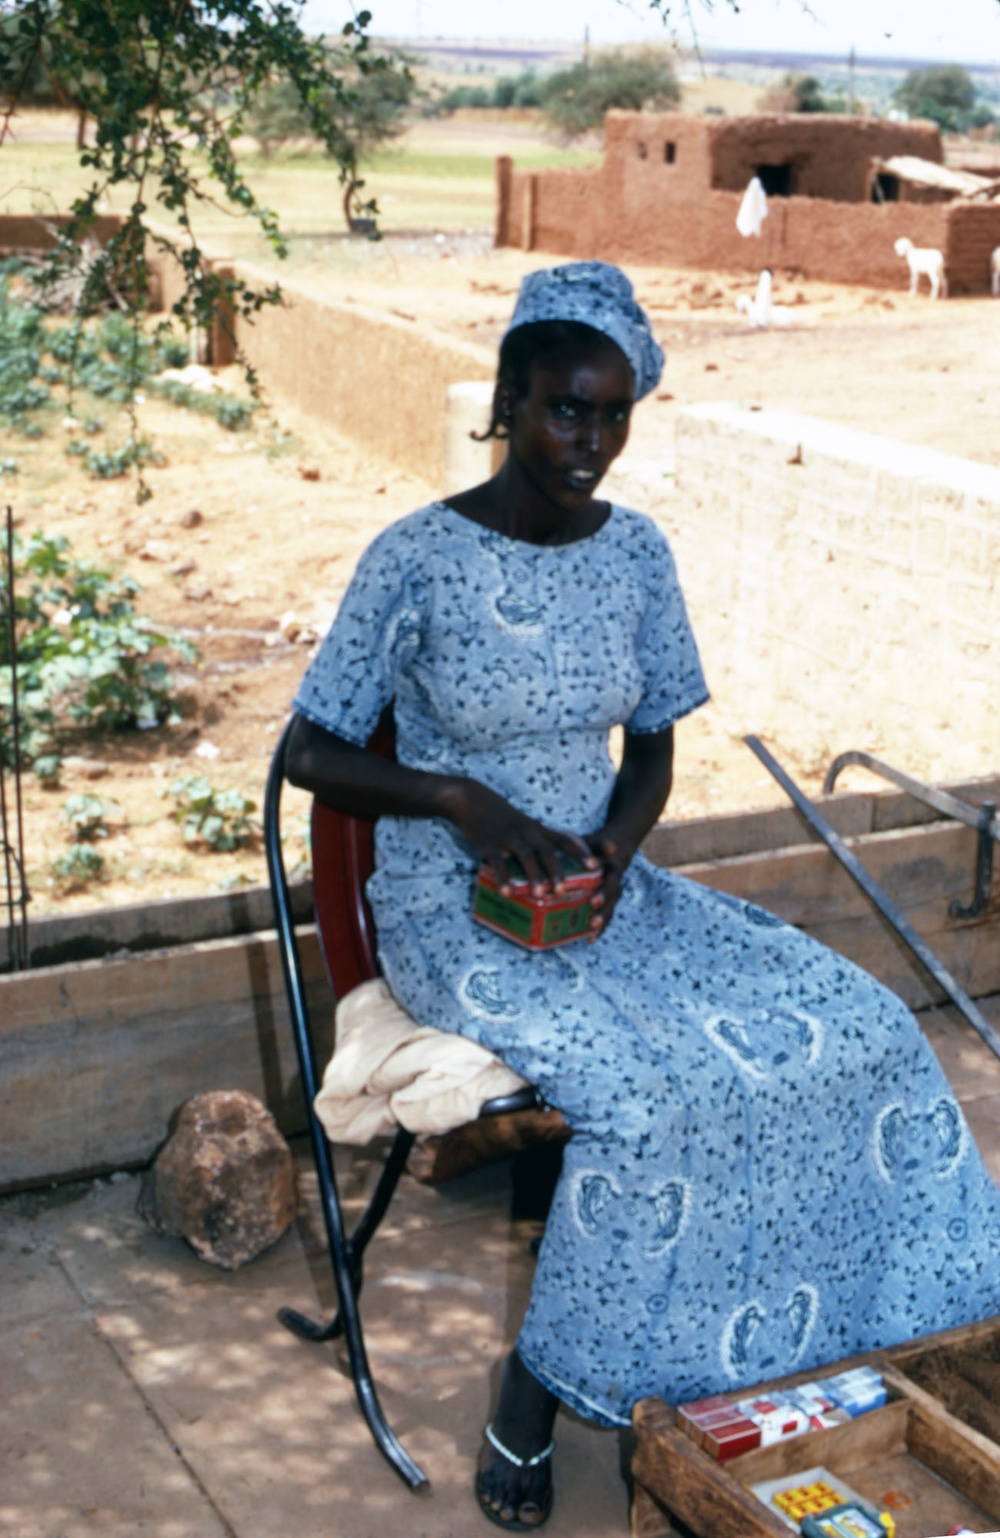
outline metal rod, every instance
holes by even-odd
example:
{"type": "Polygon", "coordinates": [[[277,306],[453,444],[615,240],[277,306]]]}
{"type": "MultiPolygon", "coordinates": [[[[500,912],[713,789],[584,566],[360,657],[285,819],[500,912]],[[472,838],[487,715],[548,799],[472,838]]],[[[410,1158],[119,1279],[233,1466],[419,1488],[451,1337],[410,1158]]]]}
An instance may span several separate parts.
{"type": "Polygon", "coordinates": [[[330,1258],[337,1288],[341,1320],[357,1401],[380,1451],[407,1485],[415,1491],[428,1483],[427,1477],[395,1436],[380,1405],[368,1361],[361,1323],[348,1239],[344,1228],[331,1152],[313,1104],[319,1086],[310,1029],[303,972],[295,932],[280,838],[280,807],[284,768],[284,754],[290,728],[286,726],[273,758],[265,790],[265,848],[272,889],[278,943],[304,1097],[330,1258]]]}
{"type": "Polygon", "coordinates": [[[743,739],[780,785],[810,825],[890,924],[996,1056],[1000,1059],[1000,1037],[954,978],[836,832],[787,774],[756,736],[748,735],[743,739]]]}
{"type": "MultiPolygon", "coordinates": [[[[862,750],[850,750],[838,756],[831,764],[824,781],[823,795],[830,794],[842,769],[850,765],[859,765],[884,778],[944,815],[978,830],[983,826],[982,809],[972,807],[946,792],[927,786],[862,750]]],[[[988,829],[994,840],[1000,842],[1000,828],[994,824],[988,829]]]]}
{"type": "Polygon", "coordinates": [[[16,638],[16,620],[12,509],[8,504],[5,515],[5,554],[8,604],[7,627],[11,675],[11,709],[10,718],[16,830],[12,839],[6,792],[6,771],[0,749],[0,834],[3,848],[11,971],[27,968],[29,958],[27,916],[28,893],[24,864],[24,836],[21,785],[20,730],[16,638]],[[15,872],[18,893],[15,899],[15,872]]]}

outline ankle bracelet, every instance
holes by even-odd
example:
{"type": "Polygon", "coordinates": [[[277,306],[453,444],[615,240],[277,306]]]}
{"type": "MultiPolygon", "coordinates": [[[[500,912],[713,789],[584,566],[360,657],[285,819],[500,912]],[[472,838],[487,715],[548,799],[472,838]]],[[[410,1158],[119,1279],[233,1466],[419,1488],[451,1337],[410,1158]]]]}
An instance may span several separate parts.
{"type": "Polygon", "coordinates": [[[485,1429],[485,1436],[489,1443],[506,1459],[514,1466],[521,1469],[535,1467],[550,1457],[555,1449],[555,1443],[554,1438],[544,1450],[530,1458],[522,1459],[508,1449],[499,1439],[493,1429],[492,1423],[488,1423],[485,1429]]]}

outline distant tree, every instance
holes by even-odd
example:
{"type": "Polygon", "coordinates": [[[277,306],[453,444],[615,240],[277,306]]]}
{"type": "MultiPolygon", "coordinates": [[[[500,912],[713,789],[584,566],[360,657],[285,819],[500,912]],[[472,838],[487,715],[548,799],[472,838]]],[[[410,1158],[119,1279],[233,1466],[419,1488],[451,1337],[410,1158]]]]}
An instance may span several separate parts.
{"type": "MultiPolygon", "coordinates": [[[[203,250],[195,233],[201,205],[219,200],[255,220],[278,255],[286,250],[275,215],[259,202],[243,174],[236,150],[247,115],[259,91],[276,78],[289,79],[306,111],[311,131],[338,161],[342,181],[356,197],[359,187],[356,148],[331,107],[352,102],[351,81],[387,67],[367,38],[370,13],[362,9],[343,25],[336,50],[307,34],[302,26],[304,0],[7,0],[0,0],[0,146],[11,132],[18,109],[30,101],[44,76],[59,86],[71,85],[74,106],[97,123],[93,141],[78,150],[89,184],[73,202],[48,272],[53,279],[83,271],[79,305],[85,313],[110,288],[130,310],[136,358],[149,286],[151,252],[158,249],[177,260],[185,285],[173,308],[186,324],[206,331],[232,309],[247,317],[281,300],[280,288],[217,272],[203,250]],[[111,193],[122,210],[121,223],[96,261],[84,262],[85,248],[104,200],[111,193]],[[166,218],[154,225],[151,210],[166,218]]],[[[140,443],[134,406],[130,410],[132,448],[140,443]]],[[[139,475],[140,500],[149,493],[139,475]]]]}
{"type": "Polygon", "coordinates": [[[602,127],[606,112],[612,108],[666,110],[680,101],[680,88],[673,66],[665,53],[653,50],[634,52],[613,50],[597,54],[592,61],[585,61],[550,75],[542,82],[541,95],[542,108],[553,127],[568,139],[602,127]]]}
{"type": "Polygon", "coordinates": [[[78,267],[84,242],[108,193],[124,194],[123,222],[95,267],[84,305],[109,282],[124,296],[143,296],[148,286],[149,251],[157,246],[175,256],[185,277],[185,291],[175,307],[187,322],[206,329],[230,303],[246,315],[281,299],[276,285],[260,290],[251,283],[218,275],[206,259],[195,234],[199,206],[222,196],[234,209],[256,219],[277,253],[285,251],[274,214],[259,203],[242,174],[235,147],[257,94],[275,77],[289,80],[306,113],[310,129],[338,161],[343,182],[357,192],[356,156],[333,106],[350,104],[352,81],[387,67],[366,36],[370,14],[363,10],[345,24],[336,50],[307,35],[300,24],[304,0],[71,0],[0,0],[0,146],[10,131],[18,109],[32,100],[45,78],[63,90],[71,83],[74,104],[97,123],[94,142],[79,151],[91,181],[70,208],[71,219],[55,262],[78,267]],[[174,236],[150,225],[148,214],[155,206],[180,232],[174,236]]]}
{"type": "Polygon", "coordinates": [[[443,116],[463,108],[538,108],[541,104],[542,79],[532,70],[527,70],[516,76],[499,76],[490,90],[483,86],[458,86],[430,99],[427,109],[428,115],[443,116]]]}
{"type": "Polygon", "coordinates": [[[944,131],[954,131],[964,127],[975,106],[976,96],[975,84],[967,71],[960,65],[940,65],[910,71],[893,94],[894,103],[912,118],[926,118],[938,124],[944,131]]]}
{"type": "Polygon", "coordinates": [[[0,22],[0,101],[8,101],[16,91],[21,105],[69,109],[77,114],[76,148],[81,151],[84,146],[88,111],[81,105],[80,82],[66,77],[53,63],[47,41],[43,39],[41,47],[35,47],[29,36],[25,36],[15,15],[2,15],[0,22]]]}
{"type": "Polygon", "coordinates": [[[790,72],[785,74],[781,82],[771,87],[761,99],[760,105],[765,111],[794,113],[844,112],[846,103],[841,96],[827,97],[823,95],[821,82],[814,76],[790,72]]]}
{"type": "MultiPolygon", "coordinates": [[[[403,118],[418,89],[410,66],[416,61],[402,50],[388,50],[381,55],[377,67],[361,70],[355,61],[337,61],[339,83],[344,90],[322,92],[321,104],[331,127],[325,138],[326,150],[337,159],[342,169],[344,218],[350,230],[369,221],[355,215],[363,182],[359,169],[376,149],[403,133],[403,118]]],[[[261,91],[246,117],[246,130],[258,140],[265,155],[292,140],[313,136],[310,109],[303,104],[293,80],[285,78],[272,82],[261,91]]]]}
{"type": "Polygon", "coordinates": [[[494,88],[494,105],[501,108],[513,107],[518,108],[538,108],[541,104],[542,83],[534,70],[527,70],[515,76],[503,76],[498,79],[494,88]]]}

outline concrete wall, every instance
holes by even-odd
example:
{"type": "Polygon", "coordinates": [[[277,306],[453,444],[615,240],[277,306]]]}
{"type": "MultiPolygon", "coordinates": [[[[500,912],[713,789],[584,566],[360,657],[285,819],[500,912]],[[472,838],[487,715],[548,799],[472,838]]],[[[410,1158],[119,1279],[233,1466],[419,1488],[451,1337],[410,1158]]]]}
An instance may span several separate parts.
{"type": "Polygon", "coordinates": [[[607,118],[607,147],[603,166],[584,170],[518,171],[507,158],[498,164],[497,243],[556,254],[631,263],[665,264],[755,272],[764,264],[796,270],[807,278],[899,288],[908,282],[908,271],[892,248],[900,236],[944,251],[952,293],[987,292],[990,250],[1000,243],[1000,204],[909,201],[872,204],[869,189],[872,157],[905,152],[941,161],[940,135],[929,124],[897,125],[823,117],[742,118],[719,124],[683,115],[611,112],[607,118]],[[743,239],[734,225],[744,189],[759,163],[793,162],[793,195],[771,198],[762,237],[743,239]]]}
{"type": "Polygon", "coordinates": [[[880,752],[917,775],[979,774],[995,769],[1000,732],[996,661],[1000,649],[1000,470],[797,415],[721,404],[690,408],[679,416],[677,440],[678,510],[666,515],[715,695],[741,727],[811,744],[819,761],[852,746],[880,752]]]}

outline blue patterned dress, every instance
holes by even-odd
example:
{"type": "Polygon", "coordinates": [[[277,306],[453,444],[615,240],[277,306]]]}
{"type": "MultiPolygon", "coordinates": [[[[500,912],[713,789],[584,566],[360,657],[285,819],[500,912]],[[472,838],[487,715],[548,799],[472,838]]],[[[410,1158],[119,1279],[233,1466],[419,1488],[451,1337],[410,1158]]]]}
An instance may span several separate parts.
{"type": "MultiPolygon", "coordinates": [[[[636,1399],[654,1393],[674,1402],[717,1392],[1000,1312],[1000,1201],[939,1065],[907,1009],[863,971],[760,909],[686,881],[638,856],[628,870],[615,916],[600,940],[532,955],[470,920],[476,854],[447,821],[383,818],[377,828],[377,870],[369,885],[385,973],[395,996],[419,1022],[476,1038],[536,1085],[574,1128],[544,1238],[519,1352],[538,1378],[578,1412],[605,1425],[625,1424],[636,1399]]],[[[389,527],[369,548],[294,704],[303,715],[356,744],[365,743],[387,701],[394,699],[399,760],[420,770],[474,776],[547,825],[586,834],[601,827],[614,779],[607,733],[622,722],[631,733],[658,732],[706,700],[707,692],[667,542],[647,517],[616,507],[600,531],[570,546],[534,546],[485,529],[438,502],[389,527]]]]}

